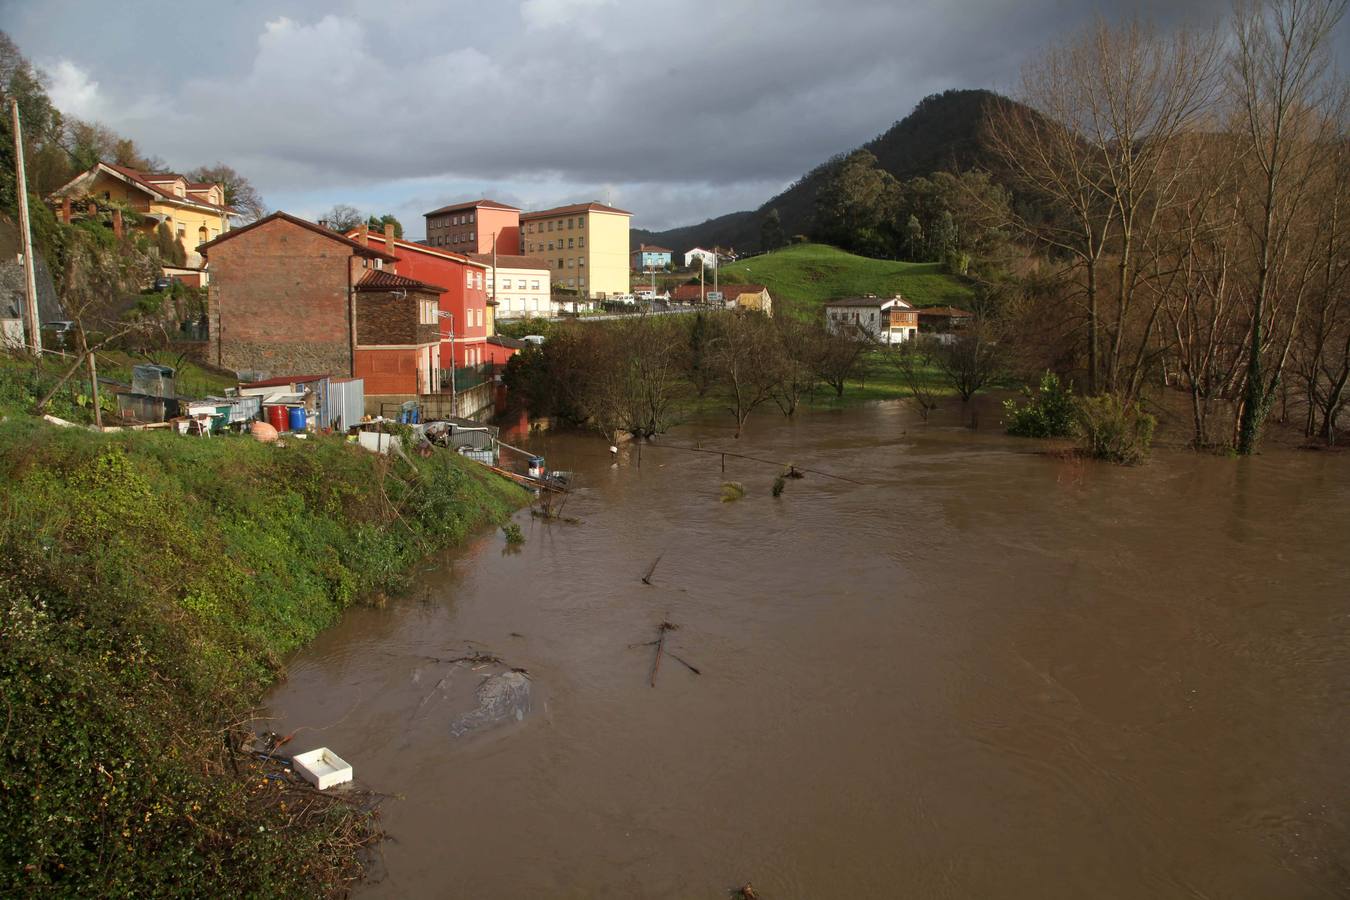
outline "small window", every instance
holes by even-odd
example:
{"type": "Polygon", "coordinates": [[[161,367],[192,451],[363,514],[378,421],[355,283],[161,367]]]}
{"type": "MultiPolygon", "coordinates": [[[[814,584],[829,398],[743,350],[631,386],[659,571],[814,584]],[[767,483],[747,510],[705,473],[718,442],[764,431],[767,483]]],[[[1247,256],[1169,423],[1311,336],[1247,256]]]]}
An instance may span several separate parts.
{"type": "Polygon", "coordinates": [[[574,221],[571,217],[566,220],[568,230],[572,230],[574,226],[574,221]]]}
{"type": "Polygon", "coordinates": [[[472,271],[466,270],[466,288],[473,288],[473,275],[472,271]]]}
{"type": "Polygon", "coordinates": [[[578,238],[578,248],[585,248],[585,238],[586,237],[582,236],[578,238]]]}
{"type": "Polygon", "coordinates": [[[540,282],[537,280],[532,280],[531,285],[531,289],[537,291],[540,287],[540,282]]]}
{"type": "Polygon", "coordinates": [[[471,212],[468,216],[468,223],[474,223],[476,214],[471,212]]]}
{"type": "Polygon", "coordinates": [[[575,268],[575,259],[568,258],[568,268],[575,268]]]}
{"type": "Polygon", "coordinates": [[[484,289],[483,288],[483,276],[481,272],[475,274],[475,287],[480,290],[484,289]]]}
{"type": "Polygon", "coordinates": [[[564,261],[561,257],[557,261],[557,268],[561,269],[562,268],[564,267],[564,261]]]}
{"type": "Polygon", "coordinates": [[[574,249],[574,243],[575,239],[573,238],[568,238],[568,249],[574,249]]]}
{"type": "Polygon", "coordinates": [[[508,278],[504,278],[502,281],[501,288],[505,290],[511,289],[512,285],[512,281],[508,278]]]}

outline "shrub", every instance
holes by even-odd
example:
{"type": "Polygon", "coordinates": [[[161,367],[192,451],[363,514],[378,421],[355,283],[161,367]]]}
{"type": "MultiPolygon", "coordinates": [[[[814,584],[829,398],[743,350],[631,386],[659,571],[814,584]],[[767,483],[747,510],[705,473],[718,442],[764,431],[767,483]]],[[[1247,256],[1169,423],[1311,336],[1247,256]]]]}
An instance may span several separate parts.
{"type": "Polygon", "coordinates": [[[724,502],[733,502],[745,497],[745,488],[740,482],[724,482],[721,487],[721,500],[724,502]]]}
{"type": "Polygon", "coordinates": [[[1015,400],[1010,399],[1004,402],[1006,432],[1011,435],[1038,438],[1070,436],[1073,432],[1074,414],[1074,404],[1071,386],[1063,383],[1055,373],[1048,371],[1041,378],[1038,388],[1034,393],[1030,388],[1022,388],[1025,402],[1019,405],[1015,400]]]}
{"type": "Polygon", "coordinates": [[[512,522],[503,526],[502,528],[507,544],[511,546],[517,546],[522,545],[525,541],[525,537],[518,523],[512,522]]]}
{"type": "Polygon", "coordinates": [[[1126,465],[1137,465],[1147,458],[1156,422],[1153,416],[1139,409],[1138,404],[1127,404],[1112,395],[1082,398],[1075,404],[1074,431],[1081,452],[1093,458],[1126,465]]]}

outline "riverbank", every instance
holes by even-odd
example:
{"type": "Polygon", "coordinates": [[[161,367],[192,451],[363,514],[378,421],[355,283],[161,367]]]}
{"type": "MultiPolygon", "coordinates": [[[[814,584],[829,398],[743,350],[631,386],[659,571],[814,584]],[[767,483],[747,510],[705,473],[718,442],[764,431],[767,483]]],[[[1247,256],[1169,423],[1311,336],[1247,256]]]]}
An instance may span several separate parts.
{"type": "Polygon", "coordinates": [[[5,613],[0,635],[0,693],[5,709],[0,828],[6,836],[0,867],[0,894],[120,895],[334,894],[360,874],[361,865],[338,835],[349,831],[355,811],[337,809],[317,822],[296,826],[283,805],[259,803],[257,781],[236,773],[222,741],[228,727],[245,721],[288,654],[306,644],[355,603],[406,587],[416,561],[508,516],[526,497],[521,490],[450,453],[406,462],[365,453],[334,437],[264,445],[246,438],[195,440],[162,433],[95,434],[80,428],[54,428],[25,415],[0,422],[0,581],[5,613]]]}

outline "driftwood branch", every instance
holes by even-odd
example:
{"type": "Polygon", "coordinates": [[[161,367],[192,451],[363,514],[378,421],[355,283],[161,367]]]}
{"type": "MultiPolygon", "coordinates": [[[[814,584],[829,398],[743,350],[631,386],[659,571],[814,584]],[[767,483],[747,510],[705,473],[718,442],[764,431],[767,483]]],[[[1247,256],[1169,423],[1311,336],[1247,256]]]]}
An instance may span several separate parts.
{"type": "Polygon", "coordinates": [[[651,585],[651,579],[656,569],[665,554],[661,553],[653,562],[646,573],[641,579],[644,584],[651,585]]]}

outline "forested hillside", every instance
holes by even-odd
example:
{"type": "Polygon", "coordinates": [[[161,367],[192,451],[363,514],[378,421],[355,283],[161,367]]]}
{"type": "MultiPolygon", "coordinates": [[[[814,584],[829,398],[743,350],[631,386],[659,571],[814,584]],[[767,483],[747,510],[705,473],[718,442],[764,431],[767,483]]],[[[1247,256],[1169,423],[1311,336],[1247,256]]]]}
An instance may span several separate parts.
{"type": "MultiPolygon", "coordinates": [[[[988,90],[951,90],[924,98],[910,114],[861,148],[876,157],[877,167],[901,182],[941,171],[957,172],[972,168],[990,169],[997,161],[982,131],[992,108],[1016,104],[988,90]]],[[[805,234],[815,236],[815,206],[832,173],[855,151],[846,152],[816,167],[784,191],[755,210],[730,213],[698,224],[657,232],[635,229],[632,234],[633,243],[653,243],[682,251],[696,245],[734,247],[740,250],[763,249],[764,222],[777,209],[783,235],[805,234]]]]}

